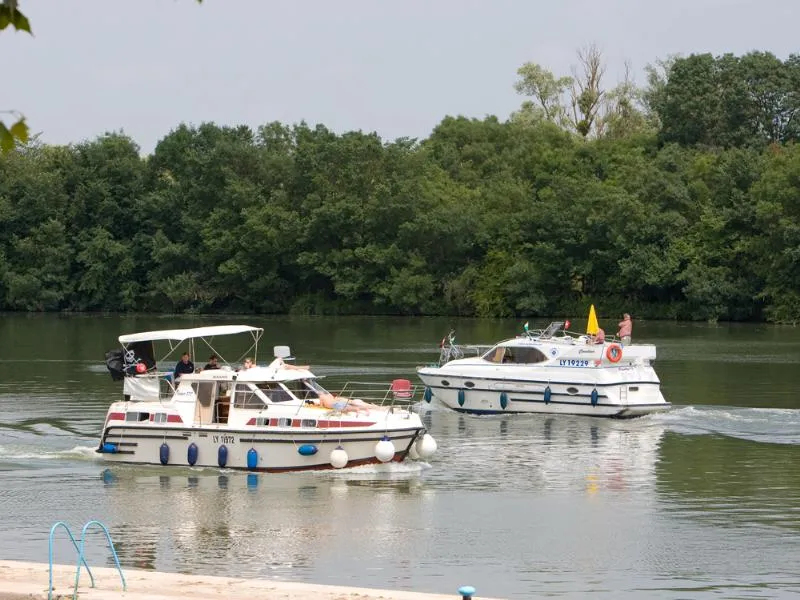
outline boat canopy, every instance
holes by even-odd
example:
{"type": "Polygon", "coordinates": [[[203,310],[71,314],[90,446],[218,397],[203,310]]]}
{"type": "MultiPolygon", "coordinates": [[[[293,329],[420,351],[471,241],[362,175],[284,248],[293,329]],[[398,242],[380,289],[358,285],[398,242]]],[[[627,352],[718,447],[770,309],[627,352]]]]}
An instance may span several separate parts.
{"type": "Polygon", "coordinates": [[[118,338],[120,343],[127,344],[138,342],[164,340],[182,341],[193,338],[203,338],[218,335],[229,335],[250,332],[258,332],[254,337],[259,338],[264,329],[245,325],[222,325],[204,327],[144,332],[122,335],[118,338]]]}

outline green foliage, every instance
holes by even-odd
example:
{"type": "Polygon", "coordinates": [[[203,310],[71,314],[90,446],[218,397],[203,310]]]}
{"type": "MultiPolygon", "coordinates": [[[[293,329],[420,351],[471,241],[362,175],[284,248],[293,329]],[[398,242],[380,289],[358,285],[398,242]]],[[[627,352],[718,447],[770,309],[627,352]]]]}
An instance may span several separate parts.
{"type": "Polygon", "coordinates": [[[259,127],[179,126],[163,138],[149,158],[127,136],[112,133],[74,146],[52,147],[33,140],[0,157],[0,310],[53,310],[333,314],[358,313],[527,317],[582,314],[590,301],[603,308],[602,314],[627,311],[642,317],[800,322],[800,147],[792,142],[791,96],[771,93],[792,69],[768,56],[754,53],[741,59],[700,57],[666,66],[646,95],[630,87],[605,94],[622,111],[647,105],[617,122],[604,115],[605,135],[585,141],[529,106],[507,121],[446,116],[427,139],[386,141],[360,131],[337,134],[322,126],[267,124],[259,127]],[[722,77],[731,92],[715,96],[701,85],[702,77],[722,77]],[[747,103],[755,95],[762,99],[760,113],[747,103]],[[747,86],[735,83],[739,73],[749,73],[747,86]],[[694,89],[676,90],[678,80],[694,89]],[[698,120],[682,123],[676,115],[698,120]]]}
{"type": "Polygon", "coordinates": [[[792,55],[784,62],[767,52],[752,52],[739,58],[729,54],[717,57],[707,54],[678,58],[670,63],[664,78],[659,79],[653,71],[651,79],[650,104],[658,115],[662,126],[660,137],[667,142],[725,148],[751,146],[763,147],[767,143],[783,143],[800,139],[800,56],[792,55]]]}
{"type": "Polygon", "coordinates": [[[30,23],[26,16],[19,10],[17,0],[5,0],[0,3],[0,30],[6,29],[9,25],[14,27],[18,31],[23,31],[32,34],[30,23]]]}
{"type": "Polygon", "coordinates": [[[528,62],[518,69],[517,73],[520,78],[515,84],[515,89],[520,94],[533,97],[536,103],[546,119],[559,124],[563,123],[566,118],[565,110],[562,97],[573,81],[571,77],[557,77],[550,71],[535,63],[528,62]]]}

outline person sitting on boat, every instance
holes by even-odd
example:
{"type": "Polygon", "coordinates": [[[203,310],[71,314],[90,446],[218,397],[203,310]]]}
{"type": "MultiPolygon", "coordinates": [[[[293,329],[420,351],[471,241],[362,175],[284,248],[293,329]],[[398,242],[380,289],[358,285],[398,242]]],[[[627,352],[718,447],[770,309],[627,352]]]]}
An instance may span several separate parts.
{"type": "Polygon", "coordinates": [[[605,344],[605,333],[603,329],[598,327],[597,332],[592,336],[593,344],[605,344]]]}
{"type": "Polygon", "coordinates": [[[344,413],[354,413],[358,414],[363,411],[369,413],[370,409],[379,409],[382,407],[368,403],[362,400],[353,398],[346,398],[328,393],[320,393],[319,398],[320,404],[326,408],[344,413]]]}
{"type": "Polygon", "coordinates": [[[213,353],[209,358],[207,364],[203,368],[203,370],[210,370],[219,369],[220,367],[218,363],[218,357],[213,353]]]}
{"type": "Polygon", "coordinates": [[[276,369],[283,368],[293,370],[310,370],[310,365],[295,365],[285,362],[281,357],[276,357],[274,361],[268,367],[276,369]]]}
{"type": "Polygon", "coordinates": [[[629,313],[624,313],[623,319],[619,324],[619,330],[617,334],[621,341],[623,345],[628,345],[631,343],[632,329],[632,320],[629,313]]]}
{"type": "Polygon", "coordinates": [[[190,358],[190,354],[186,352],[182,354],[181,359],[176,365],[173,374],[173,380],[177,382],[181,375],[194,372],[194,365],[190,358]]]}
{"type": "Polygon", "coordinates": [[[247,370],[255,366],[255,364],[252,358],[250,357],[246,357],[243,362],[243,366],[242,366],[241,370],[247,370]]]}

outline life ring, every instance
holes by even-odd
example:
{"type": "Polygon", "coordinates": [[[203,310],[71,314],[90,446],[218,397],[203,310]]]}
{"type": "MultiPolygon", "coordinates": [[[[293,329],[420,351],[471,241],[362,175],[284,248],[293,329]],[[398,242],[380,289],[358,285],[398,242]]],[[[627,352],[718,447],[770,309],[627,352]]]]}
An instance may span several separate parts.
{"type": "Polygon", "coordinates": [[[613,363],[617,363],[621,360],[623,351],[621,345],[614,343],[609,345],[606,351],[606,356],[609,361],[613,363]]]}

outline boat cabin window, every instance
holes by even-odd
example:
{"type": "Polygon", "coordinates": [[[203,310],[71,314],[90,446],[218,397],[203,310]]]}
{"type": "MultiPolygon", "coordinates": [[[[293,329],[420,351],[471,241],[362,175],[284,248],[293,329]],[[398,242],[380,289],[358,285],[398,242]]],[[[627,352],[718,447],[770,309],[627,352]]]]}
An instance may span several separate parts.
{"type": "Polygon", "coordinates": [[[125,415],[125,421],[130,422],[148,421],[150,416],[148,412],[127,412],[125,415]]]}
{"type": "Polygon", "coordinates": [[[234,408],[249,409],[265,409],[266,403],[257,387],[253,384],[248,383],[246,384],[238,384],[235,388],[233,399],[233,404],[234,408]]]}
{"type": "Polygon", "coordinates": [[[496,346],[487,352],[483,357],[483,359],[493,363],[512,364],[532,364],[547,361],[548,357],[538,349],[533,347],[496,346]]]}

